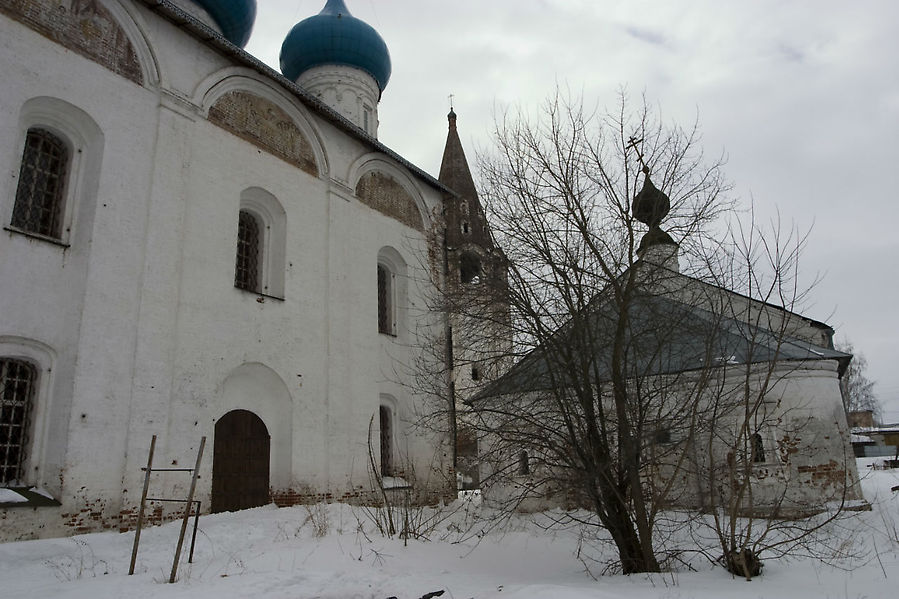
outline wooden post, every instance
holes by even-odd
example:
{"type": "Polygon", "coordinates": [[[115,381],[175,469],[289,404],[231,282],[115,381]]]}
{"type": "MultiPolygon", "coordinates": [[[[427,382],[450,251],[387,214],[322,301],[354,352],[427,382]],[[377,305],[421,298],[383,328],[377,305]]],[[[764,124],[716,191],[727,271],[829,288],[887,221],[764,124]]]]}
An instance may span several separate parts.
{"type": "Polygon", "coordinates": [[[196,508],[194,519],[194,523],[192,535],[191,547],[190,549],[188,563],[193,563],[194,549],[195,545],[195,541],[198,528],[198,521],[201,509],[201,502],[197,500],[196,504],[196,508]]]}
{"type": "Polygon", "coordinates": [[[129,571],[129,575],[133,575],[134,573],[144,513],[146,498],[147,497],[154,453],[157,436],[153,435],[151,441],[147,466],[145,470],[145,479],[141,497],[133,547],[129,571]]]}
{"type": "Polygon", "coordinates": [[[179,536],[169,582],[174,583],[176,578],[177,570],[184,539],[186,532],[191,511],[200,465],[207,437],[203,436],[199,447],[196,464],[194,469],[188,497],[186,503],[179,536]]]}

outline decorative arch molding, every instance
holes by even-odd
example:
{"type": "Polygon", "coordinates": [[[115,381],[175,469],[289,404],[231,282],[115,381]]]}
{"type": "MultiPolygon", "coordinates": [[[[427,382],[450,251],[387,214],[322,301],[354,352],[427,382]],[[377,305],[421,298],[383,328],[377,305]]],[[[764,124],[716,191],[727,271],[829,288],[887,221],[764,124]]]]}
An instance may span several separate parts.
{"type": "Polygon", "coordinates": [[[423,233],[429,224],[428,213],[422,195],[408,175],[390,163],[379,157],[368,155],[359,159],[351,168],[349,181],[355,181],[354,188],[355,195],[362,203],[383,214],[423,233]]]}
{"type": "Polygon", "coordinates": [[[143,18],[132,3],[119,0],[103,0],[109,10],[129,37],[142,69],[144,86],[152,88],[158,87],[161,81],[159,62],[146,34],[146,24],[143,18]]]}
{"type": "Polygon", "coordinates": [[[217,419],[234,410],[245,410],[253,412],[263,421],[271,437],[271,456],[270,479],[273,489],[288,488],[292,477],[292,459],[293,401],[288,388],[281,377],[273,370],[264,364],[256,362],[247,362],[233,369],[225,378],[222,384],[217,419]]]}
{"type": "MultiPolygon", "coordinates": [[[[8,16],[68,49],[142,86],[150,69],[141,64],[141,55],[132,40],[135,32],[133,27],[130,35],[122,23],[123,10],[116,3],[97,0],[6,0],[0,4],[0,11],[8,16]]],[[[150,50],[144,45],[146,54],[150,50]]]]}
{"type": "Polygon", "coordinates": [[[56,352],[48,345],[40,341],[30,338],[13,335],[0,335],[0,354],[9,357],[17,357],[33,361],[39,364],[46,369],[52,369],[56,360],[56,352]]]}
{"type": "Polygon", "coordinates": [[[383,246],[378,253],[378,262],[387,265],[391,270],[399,276],[405,277],[408,262],[398,250],[391,246],[383,246]]]}
{"type": "Polygon", "coordinates": [[[245,69],[232,67],[218,72],[206,78],[195,90],[194,99],[206,114],[209,121],[218,126],[312,175],[318,177],[322,169],[318,165],[327,165],[322,143],[314,128],[295,103],[265,83],[251,76],[245,69]]]}
{"type": "Polygon", "coordinates": [[[413,411],[409,401],[408,394],[409,390],[401,383],[391,380],[385,378],[377,382],[377,387],[380,403],[391,406],[395,413],[398,420],[402,425],[399,430],[404,430],[405,423],[410,417],[413,411]]]}

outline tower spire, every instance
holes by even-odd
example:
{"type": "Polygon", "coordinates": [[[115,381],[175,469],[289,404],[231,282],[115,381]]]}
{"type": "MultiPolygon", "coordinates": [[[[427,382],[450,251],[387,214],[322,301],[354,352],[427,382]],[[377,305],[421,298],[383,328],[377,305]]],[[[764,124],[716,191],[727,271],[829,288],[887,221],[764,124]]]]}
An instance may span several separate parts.
{"type": "Polygon", "coordinates": [[[492,251],[493,244],[479,200],[478,195],[457,129],[457,116],[452,105],[448,114],[448,132],[438,179],[443,184],[455,192],[456,196],[448,196],[445,200],[445,215],[447,223],[447,241],[450,246],[458,248],[468,245],[478,246],[485,251],[492,251]]]}
{"type": "Polygon", "coordinates": [[[439,174],[438,180],[464,198],[469,200],[477,198],[477,193],[457,130],[457,116],[452,106],[447,116],[448,122],[448,133],[439,174]]]}

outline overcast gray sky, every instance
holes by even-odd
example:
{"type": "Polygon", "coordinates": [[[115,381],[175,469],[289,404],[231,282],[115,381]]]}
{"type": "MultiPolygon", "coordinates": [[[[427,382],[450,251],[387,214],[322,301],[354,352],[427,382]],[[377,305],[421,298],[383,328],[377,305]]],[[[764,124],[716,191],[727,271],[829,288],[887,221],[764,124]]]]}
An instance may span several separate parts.
{"type": "MultiPolygon", "coordinates": [[[[889,421],[899,421],[899,387],[897,294],[899,287],[899,64],[899,2],[893,0],[483,0],[345,0],[351,13],[379,30],[390,50],[394,70],[379,107],[381,141],[429,173],[437,175],[445,137],[449,94],[454,94],[463,145],[472,164],[477,150],[488,146],[495,105],[537,106],[560,81],[601,106],[613,106],[621,86],[659,106],[664,118],[690,125],[698,115],[708,156],[727,153],[726,175],[735,185],[735,194],[767,218],[779,211],[782,219],[812,230],[802,264],[806,283],[822,275],[805,314],[833,325],[839,338],[849,338],[869,360],[868,377],[874,380],[889,421]]],[[[277,69],[280,44],[293,24],[322,10],[325,0],[259,0],[257,21],[247,51],[277,69]]]]}

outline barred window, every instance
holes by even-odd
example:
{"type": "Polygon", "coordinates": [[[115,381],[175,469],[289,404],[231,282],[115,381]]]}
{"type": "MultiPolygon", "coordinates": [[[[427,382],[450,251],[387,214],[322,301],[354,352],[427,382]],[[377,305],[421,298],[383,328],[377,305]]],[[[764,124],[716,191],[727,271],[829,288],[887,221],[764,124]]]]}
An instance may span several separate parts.
{"type": "Polygon", "coordinates": [[[39,128],[32,128],[27,131],[26,140],[20,171],[11,225],[24,231],[57,238],[61,236],[60,225],[63,214],[64,193],[69,157],[69,153],[65,143],[59,138],[47,130],[39,128]]]}
{"type": "Polygon", "coordinates": [[[261,232],[261,227],[258,219],[250,211],[240,210],[239,219],[235,275],[235,287],[254,292],[260,292],[260,267],[262,263],[261,232]]]}
{"type": "Polygon", "coordinates": [[[8,358],[0,358],[0,484],[7,484],[16,481],[21,482],[26,453],[36,379],[36,369],[30,363],[20,360],[8,358]]]}
{"type": "Polygon", "coordinates": [[[762,463],[766,461],[763,439],[761,435],[756,433],[751,436],[751,458],[753,463],[762,463]]]}
{"type": "Polygon", "coordinates": [[[379,333],[391,335],[395,335],[393,303],[393,274],[386,266],[379,264],[377,268],[378,328],[379,333]]]}
{"type": "Polygon", "coordinates": [[[528,453],[525,449],[519,452],[518,459],[517,474],[522,476],[531,474],[530,458],[528,453]]]}
{"type": "Polygon", "coordinates": [[[460,278],[462,283],[467,284],[476,284],[480,282],[482,271],[481,261],[476,255],[469,253],[464,253],[460,260],[460,278]]]}
{"type": "Polygon", "coordinates": [[[380,435],[380,468],[382,476],[392,476],[394,472],[393,463],[393,437],[391,411],[389,407],[381,405],[379,411],[380,435]]]}

